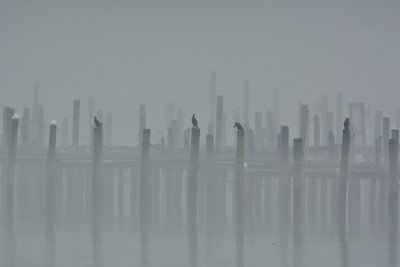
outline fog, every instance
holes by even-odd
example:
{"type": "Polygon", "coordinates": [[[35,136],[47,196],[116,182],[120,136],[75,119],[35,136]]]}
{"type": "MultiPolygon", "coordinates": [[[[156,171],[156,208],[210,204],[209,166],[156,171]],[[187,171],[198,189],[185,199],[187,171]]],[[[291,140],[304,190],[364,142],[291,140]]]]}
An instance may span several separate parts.
{"type": "Polygon", "coordinates": [[[1,207],[0,266],[262,266],[398,266],[398,151],[400,120],[400,75],[400,37],[398,33],[400,1],[275,1],[176,1],[75,0],[67,1],[34,0],[0,0],[0,98],[2,129],[2,143],[0,151],[1,179],[1,207]]]}

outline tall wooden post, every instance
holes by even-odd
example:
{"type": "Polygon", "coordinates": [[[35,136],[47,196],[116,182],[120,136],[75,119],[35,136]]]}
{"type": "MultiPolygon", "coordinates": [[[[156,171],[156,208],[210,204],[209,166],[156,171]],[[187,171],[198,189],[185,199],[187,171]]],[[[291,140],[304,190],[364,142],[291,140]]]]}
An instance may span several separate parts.
{"type": "Polygon", "coordinates": [[[235,193],[233,203],[235,208],[234,213],[234,221],[236,221],[236,256],[237,266],[243,266],[244,260],[243,258],[244,254],[244,205],[245,207],[244,198],[244,151],[244,136],[245,132],[242,130],[237,130],[237,141],[236,164],[236,170],[235,193]]]}
{"type": "Polygon", "coordinates": [[[303,179],[302,168],[304,151],[303,148],[304,146],[302,138],[295,138],[293,144],[293,177],[294,181],[293,184],[293,196],[292,200],[293,210],[293,246],[294,254],[296,257],[297,266],[302,266],[298,263],[301,262],[301,251],[300,253],[301,245],[302,217],[302,209],[303,211],[302,202],[302,189],[303,179]]]}
{"type": "Polygon", "coordinates": [[[75,99],[74,101],[73,99],[73,119],[72,140],[72,144],[73,148],[78,148],[79,144],[79,126],[80,108],[80,100],[75,99]]]}
{"type": "MultiPolygon", "coordinates": [[[[47,157],[47,170],[46,193],[46,202],[45,206],[47,207],[46,210],[48,222],[52,222],[52,218],[54,211],[55,206],[54,205],[55,201],[54,198],[55,184],[55,180],[54,182],[56,171],[55,166],[56,144],[57,124],[54,120],[50,122],[49,131],[49,139],[47,157]]],[[[51,224],[47,226],[52,227],[51,224]]]]}
{"type": "Polygon", "coordinates": [[[287,126],[281,126],[280,140],[281,142],[281,154],[282,158],[281,159],[282,163],[289,163],[289,127],[287,126]]]}
{"type": "Polygon", "coordinates": [[[139,211],[139,217],[141,236],[141,241],[147,243],[148,241],[148,226],[151,221],[151,215],[150,208],[152,205],[152,196],[150,191],[151,185],[151,180],[149,162],[150,135],[150,129],[143,129],[141,157],[140,180],[139,203],[140,206],[139,211]]]}
{"type": "Polygon", "coordinates": [[[320,146],[320,122],[319,117],[318,115],[314,115],[313,121],[314,133],[313,135],[314,139],[314,146],[316,147],[320,146]]]}
{"type": "Polygon", "coordinates": [[[103,131],[102,127],[94,127],[93,130],[93,152],[92,191],[92,201],[91,205],[92,209],[92,238],[94,254],[94,261],[97,262],[100,256],[101,238],[101,224],[104,218],[103,219],[102,213],[104,201],[102,201],[102,196],[103,192],[102,187],[102,168],[103,146],[103,131]]]}
{"type": "Polygon", "coordinates": [[[187,198],[187,217],[189,236],[191,254],[191,258],[192,266],[197,266],[198,254],[198,248],[197,225],[197,217],[198,195],[198,182],[199,160],[200,129],[196,127],[192,127],[191,136],[191,148],[190,161],[188,181],[187,198]]]}
{"type": "Polygon", "coordinates": [[[390,134],[390,118],[388,117],[383,117],[382,121],[383,133],[382,131],[383,141],[383,158],[385,162],[388,162],[388,150],[390,134]]]}
{"type": "MultiPolygon", "coordinates": [[[[6,203],[7,216],[13,216],[13,211],[14,207],[13,203],[14,197],[14,190],[15,170],[16,160],[17,146],[18,134],[19,116],[15,113],[12,118],[11,124],[9,144],[7,154],[7,164],[6,189],[5,194],[6,198],[5,205],[6,203]]],[[[11,220],[13,219],[7,218],[11,220]]]]}
{"type": "Polygon", "coordinates": [[[348,127],[343,130],[342,141],[342,147],[340,167],[339,189],[338,208],[338,223],[340,227],[346,224],[347,199],[348,174],[349,166],[350,141],[350,131],[348,127]]]}

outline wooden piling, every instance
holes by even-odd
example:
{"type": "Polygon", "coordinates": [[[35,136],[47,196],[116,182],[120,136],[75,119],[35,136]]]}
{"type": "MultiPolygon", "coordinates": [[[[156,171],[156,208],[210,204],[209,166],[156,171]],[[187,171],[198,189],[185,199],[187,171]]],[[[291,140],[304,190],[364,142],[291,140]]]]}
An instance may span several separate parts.
{"type": "Polygon", "coordinates": [[[293,196],[292,200],[293,212],[292,219],[293,217],[293,252],[296,258],[296,266],[301,266],[301,242],[302,220],[302,213],[303,209],[302,205],[303,203],[302,198],[303,172],[302,168],[304,151],[303,147],[304,145],[302,138],[295,138],[293,142],[293,196]]]}
{"type": "Polygon", "coordinates": [[[72,145],[74,149],[78,148],[79,144],[79,126],[80,108],[80,100],[75,99],[74,101],[73,99],[73,123],[72,128],[73,126],[72,133],[72,145]]]}
{"type": "Polygon", "coordinates": [[[281,126],[280,140],[281,142],[281,154],[282,158],[281,159],[282,163],[286,164],[289,163],[289,127],[287,126],[281,126]]]}
{"type": "Polygon", "coordinates": [[[398,238],[399,206],[398,181],[398,167],[399,149],[398,140],[393,138],[389,140],[389,196],[388,200],[389,222],[388,240],[389,254],[389,266],[398,266],[398,238]]]}
{"type": "Polygon", "coordinates": [[[7,164],[6,168],[7,168],[6,184],[5,197],[6,195],[5,202],[7,214],[8,219],[13,220],[8,216],[13,216],[14,202],[13,204],[14,196],[14,190],[15,170],[16,160],[17,146],[18,134],[19,116],[15,113],[12,118],[10,130],[10,136],[7,154],[7,164]]]}
{"type": "Polygon", "coordinates": [[[342,134],[342,149],[341,153],[340,172],[339,184],[338,211],[338,227],[343,227],[346,223],[347,199],[348,174],[349,168],[349,164],[350,142],[350,129],[345,127],[342,134]]]}
{"type": "Polygon", "coordinates": [[[54,120],[50,122],[49,129],[49,139],[47,157],[47,170],[46,193],[46,201],[45,205],[48,218],[47,222],[51,222],[54,211],[55,205],[54,194],[56,189],[55,186],[56,167],[55,164],[56,146],[57,124],[54,120]]]}
{"type": "Polygon", "coordinates": [[[244,205],[245,207],[244,199],[244,130],[237,130],[237,142],[236,163],[235,192],[233,201],[234,213],[234,220],[236,223],[236,258],[237,266],[244,266],[244,205]]]}
{"type": "Polygon", "coordinates": [[[12,120],[12,118],[14,114],[14,109],[9,107],[3,107],[3,128],[2,143],[4,152],[7,153],[9,149],[9,146],[11,138],[12,120]]]}
{"type": "Polygon", "coordinates": [[[314,143],[313,141],[314,147],[316,147],[320,146],[320,122],[319,117],[318,115],[314,115],[313,121],[313,125],[314,131],[313,130],[314,143]]]}
{"type": "Polygon", "coordinates": [[[390,118],[388,117],[383,117],[382,122],[382,126],[383,132],[382,130],[383,144],[383,156],[384,162],[388,162],[388,150],[390,134],[390,118]]]}

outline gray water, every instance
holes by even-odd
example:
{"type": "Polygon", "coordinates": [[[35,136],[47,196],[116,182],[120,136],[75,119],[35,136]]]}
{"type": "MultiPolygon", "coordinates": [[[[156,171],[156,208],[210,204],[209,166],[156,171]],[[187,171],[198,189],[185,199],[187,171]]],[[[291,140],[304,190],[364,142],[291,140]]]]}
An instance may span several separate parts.
{"type": "MultiPolygon", "coordinates": [[[[279,178],[246,176],[243,241],[238,235],[233,209],[234,176],[228,171],[210,175],[200,171],[199,182],[199,196],[196,237],[188,225],[185,213],[186,170],[168,171],[161,169],[152,172],[151,217],[145,228],[140,226],[139,213],[139,178],[128,169],[124,170],[122,175],[115,169],[112,175],[110,170],[105,171],[104,180],[108,189],[101,194],[104,201],[101,209],[103,217],[94,224],[88,201],[90,174],[89,168],[72,168],[62,172],[54,199],[56,207],[54,214],[49,217],[44,200],[43,176],[38,168],[31,168],[27,177],[22,171],[18,172],[15,184],[14,206],[12,219],[2,216],[0,266],[266,266],[397,266],[398,249],[397,244],[397,225],[390,227],[388,221],[380,217],[379,193],[371,210],[369,201],[371,180],[361,179],[359,191],[360,214],[359,221],[350,222],[343,240],[339,238],[334,216],[330,209],[335,192],[332,179],[305,179],[302,202],[304,206],[300,238],[295,244],[290,212],[278,210],[279,178]],[[315,206],[306,203],[311,194],[316,199],[315,206]]],[[[377,181],[377,194],[381,184],[377,181]]]]}

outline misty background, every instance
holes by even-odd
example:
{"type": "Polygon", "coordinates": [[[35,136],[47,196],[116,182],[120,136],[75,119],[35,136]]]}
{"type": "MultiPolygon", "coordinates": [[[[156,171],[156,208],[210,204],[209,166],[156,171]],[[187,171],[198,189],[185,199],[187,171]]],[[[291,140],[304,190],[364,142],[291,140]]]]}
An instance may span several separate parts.
{"type": "MultiPolygon", "coordinates": [[[[210,71],[217,70],[217,93],[225,96],[224,110],[228,113],[228,127],[234,120],[231,110],[243,104],[243,81],[250,81],[250,114],[272,107],[272,93],[274,86],[280,89],[280,123],[292,125],[297,121],[297,101],[301,100],[311,106],[311,112],[323,92],[331,96],[330,109],[334,109],[334,97],[337,90],[344,91],[345,103],[352,101],[365,102],[393,117],[399,100],[400,68],[399,1],[225,1],[100,1],[0,0],[0,106],[13,105],[20,115],[24,106],[31,107],[34,84],[40,85],[40,102],[45,104],[45,121],[55,119],[60,122],[62,117],[72,116],[72,99],[81,99],[81,135],[87,134],[87,97],[95,98],[95,110],[100,109],[114,114],[113,143],[131,145],[137,142],[139,104],[147,104],[147,126],[154,133],[160,130],[165,132],[167,104],[173,102],[176,109],[184,108],[184,126],[190,126],[190,115],[195,112],[205,135],[210,111],[210,71]]],[[[251,127],[254,120],[251,115],[251,127]]]]}

